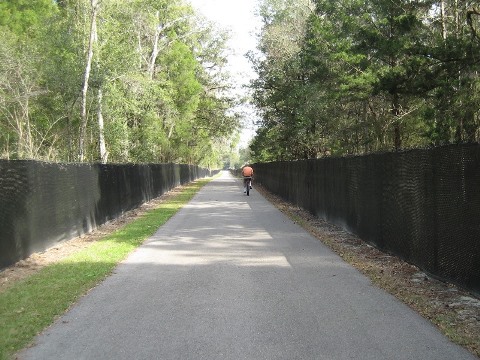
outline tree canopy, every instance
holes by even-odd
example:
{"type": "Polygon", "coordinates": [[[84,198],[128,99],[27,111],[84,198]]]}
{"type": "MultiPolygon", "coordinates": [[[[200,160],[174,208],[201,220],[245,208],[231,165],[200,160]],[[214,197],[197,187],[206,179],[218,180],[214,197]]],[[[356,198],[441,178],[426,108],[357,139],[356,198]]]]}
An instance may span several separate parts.
{"type": "Polygon", "coordinates": [[[261,120],[257,134],[250,146],[256,161],[282,160],[320,157],[331,154],[360,154],[368,152],[475,141],[480,139],[480,95],[478,90],[480,62],[479,12],[474,1],[436,0],[338,0],[263,0],[260,8],[263,24],[257,56],[252,58],[259,77],[251,84],[254,91],[254,101],[261,111],[261,120]]]}
{"type": "MultiPolygon", "coordinates": [[[[218,167],[236,146],[242,115],[232,110],[239,101],[228,91],[233,87],[226,69],[227,35],[196,14],[186,0],[13,0],[0,3],[0,147],[2,159],[39,159],[56,161],[147,162],[182,162],[218,167]]],[[[263,22],[257,53],[249,55],[258,76],[252,83],[252,100],[261,115],[258,131],[249,148],[254,160],[261,161],[315,158],[331,154],[360,154],[368,152],[460,142],[478,141],[480,137],[480,95],[478,90],[480,59],[480,13],[474,1],[438,0],[261,0],[259,10],[263,22]]]]}
{"type": "Polygon", "coordinates": [[[0,3],[0,145],[1,157],[9,159],[37,159],[54,161],[125,162],[182,162],[214,167],[221,165],[222,159],[238,138],[240,118],[232,109],[237,103],[229,94],[230,84],[229,75],[225,70],[227,47],[227,35],[199,15],[184,0],[13,0],[0,3]]]}

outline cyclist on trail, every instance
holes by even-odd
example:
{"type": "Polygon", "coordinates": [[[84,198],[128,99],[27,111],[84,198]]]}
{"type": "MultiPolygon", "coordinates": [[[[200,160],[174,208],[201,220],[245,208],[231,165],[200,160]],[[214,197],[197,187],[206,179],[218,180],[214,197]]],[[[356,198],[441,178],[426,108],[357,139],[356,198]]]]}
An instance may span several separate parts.
{"type": "Polygon", "coordinates": [[[252,186],[251,188],[252,179],[254,171],[253,168],[248,165],[245,165],[242,169],[242,175],[244,179],[244,193],[246,193],[248,184],[249,184],[251,190],[252,186]]]}

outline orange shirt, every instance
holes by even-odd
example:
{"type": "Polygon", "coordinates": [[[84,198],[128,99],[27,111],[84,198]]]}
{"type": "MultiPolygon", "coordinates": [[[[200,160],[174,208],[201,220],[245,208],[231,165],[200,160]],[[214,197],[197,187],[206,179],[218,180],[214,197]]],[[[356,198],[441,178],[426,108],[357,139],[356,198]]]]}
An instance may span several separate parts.
{"type": "Polygon", "coordinates": [[[245,177],[249,177],[253,176],[253,168],[252,168],[249,166],[245,166],[242,170],[242,175],[245,177]]]}

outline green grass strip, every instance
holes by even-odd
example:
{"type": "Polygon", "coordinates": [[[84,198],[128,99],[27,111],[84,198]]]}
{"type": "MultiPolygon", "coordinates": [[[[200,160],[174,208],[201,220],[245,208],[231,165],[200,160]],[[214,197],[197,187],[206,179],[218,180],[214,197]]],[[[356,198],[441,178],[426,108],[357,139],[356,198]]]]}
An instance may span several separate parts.
{"type": "Polygon", "coordinates": [[[15,353],[31,343],[35,336],[54,321],[56,317],[60,316],[86,292],[104,279],[111,273],[118,263],[149,237],[195,195],[210,179],[204,179],[185,186],[180,193],[162,203],[158,208],[151,210],[138,219],[78,252],[57,263],[47,266],[35,274],[21,281],[17,282],[0,294],[0,359],[10,359],[15,353]]]}

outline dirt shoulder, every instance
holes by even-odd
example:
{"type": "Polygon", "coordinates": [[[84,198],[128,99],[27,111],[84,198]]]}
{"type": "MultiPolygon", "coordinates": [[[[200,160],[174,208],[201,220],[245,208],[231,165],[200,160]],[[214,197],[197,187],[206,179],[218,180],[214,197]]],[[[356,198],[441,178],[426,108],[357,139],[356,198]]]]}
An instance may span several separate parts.
{"type": "MultiPolygon", "coordinates": [[[[256,189],[280,210],[333,250],[346,261],[370,278],[373,283],[390,293],[432,322],[453,341],[465,347],[480,358],[480,300],[473,295],[453,285],[436,280],[426,275],[416,267],[388,254],[386,254],[363,242],[359,238],[340,229],[281,199],[257,185],[256,189]]],[[[176,189],[125,214],[121,217],[102,226],[91,233],[69,241],[61,243],[45,252],[33,255],[0,272],[0,293],[13,283],[29,276],[47,265],[58,261],[102,238],[141,216],[147,211],[156,207],[164,201],[177,193],[181,189],[176,189]]]]}

